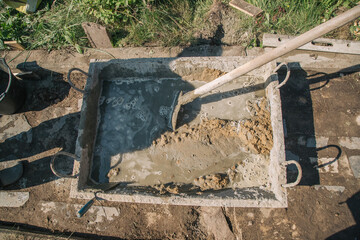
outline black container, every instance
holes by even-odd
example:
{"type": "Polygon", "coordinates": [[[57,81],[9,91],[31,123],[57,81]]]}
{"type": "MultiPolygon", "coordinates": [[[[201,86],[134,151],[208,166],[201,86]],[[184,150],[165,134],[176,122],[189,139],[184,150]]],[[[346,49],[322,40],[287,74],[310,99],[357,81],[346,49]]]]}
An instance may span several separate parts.
{"type": "Polygon", "coordinates": [[[0,58],[0,114],[5,115],[13,114],[22,106],[25,100],[26,94],[25,88],[22,87],[20,83],[12,73],[6,62],[4,58],[0,58]]]}

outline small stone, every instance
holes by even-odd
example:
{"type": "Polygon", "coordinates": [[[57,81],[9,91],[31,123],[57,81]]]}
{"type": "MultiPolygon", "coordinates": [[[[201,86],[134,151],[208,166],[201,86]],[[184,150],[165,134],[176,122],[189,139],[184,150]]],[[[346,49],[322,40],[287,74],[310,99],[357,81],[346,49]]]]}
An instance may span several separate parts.
{"type": "Polygon", "coordinates": [[[205,183],[205,179],[203,177],[199,177],[201,178],[198,178],[199,184],[204,184],[205,183]]]}
{"type": "Polygon", "coordinates": [[[299,233],[297,231],[293,231],[291,234],[293,238],[299,237],[299,233]]]}
{"type": "Polygon", "coordinates": [[[220,174],[214,174],[212,177],[213,180],[216,181],[220,181],[221,179],[221,178],[220,174]]]}
{"type": "Polygon", "coordinates": [[[246,214],[248,215],[247,216],[250,218],[254,218],[254,213],[250,212],[246,214]]]}
{"type": "Polygon", "coordinates": [[[166,186],[166,191],[168,191],[170,193],[175,194],[179,194],[179,190],[178,186],[170,187],[169,185],[167,188],[166,186]]]}

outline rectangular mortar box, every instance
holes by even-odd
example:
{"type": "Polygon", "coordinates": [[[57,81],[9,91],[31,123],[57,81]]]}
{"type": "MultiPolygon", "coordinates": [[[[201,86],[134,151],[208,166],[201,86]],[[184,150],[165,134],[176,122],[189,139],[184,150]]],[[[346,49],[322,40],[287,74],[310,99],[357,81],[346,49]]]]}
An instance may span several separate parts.
{"type": "MultiPolygon", "coordinates": [[[[183,108],[179,115],[178,128],[174,133],[168,127],[168,117],[177,92],[192,90],[248,62],[252,57],[187,57],[179,58],[92,60],[89,67],[89,76],[85,87],[76,147],[76,154],[81,161],[74,164],[74,173],[79,176],[72,181],[71,198],[92,199],[95,192],[103,191],[96,195],[109,201],[180,205],[244,207],[261,207],[282,208],[287,207],[287,191],[282,185],[286,183],[286,175],[283,124],[277,74],[272,72],[276,66],[275,62],[269,63],[201,97],[183,108]],[[259,115],[255,110],[262,103],[269,112],[269,122],[272,146],[266,151],[260,151],[256,145],[242,144],[240,135],[242,127],[250,123],[257,123],[259,115]]],[[[243,138],[247,140],[253,138],[245,134],[243,138]]]]}

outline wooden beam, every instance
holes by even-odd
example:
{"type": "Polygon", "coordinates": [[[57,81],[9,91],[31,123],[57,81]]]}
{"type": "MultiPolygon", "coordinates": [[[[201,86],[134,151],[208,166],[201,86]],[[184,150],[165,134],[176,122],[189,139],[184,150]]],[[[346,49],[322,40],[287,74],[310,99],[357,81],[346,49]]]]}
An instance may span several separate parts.
{"type": "Polygon", "coordinates": [[[113,47],[105,27],[102,26],[98,24],[90,22],[85,22],[81,24],[83,25],[82,26],[92,47],[95,48],[111,48],[113,47]]]}
{"type": "Polygon", "coordinates": [[[230,1],[229,5],[253,17],[254,17],[258,15],[263,12],[263,10],[249,3],[242,0],[234,0],[230,1]]]}
{"type": "MultiPolygon", "coordinates": [[[[360,55],[360,41],[354,41],[334,39],[322,38],[318,38],[298,48],[298,49],[315,51],[328,52],[340,53],[349,54],[360,55]]],[[[295,36],[283,35],[271,34],[265,33],[263,36],[263,47],[277,47],[295,38],[295,36]]]]}
{"type": "Polygon", "coordinates": [[[25,48],[20,44],[16,41],[4,41],[4,44],[9,46],[10,47],[15,50],[25,50],[25,48]]]}

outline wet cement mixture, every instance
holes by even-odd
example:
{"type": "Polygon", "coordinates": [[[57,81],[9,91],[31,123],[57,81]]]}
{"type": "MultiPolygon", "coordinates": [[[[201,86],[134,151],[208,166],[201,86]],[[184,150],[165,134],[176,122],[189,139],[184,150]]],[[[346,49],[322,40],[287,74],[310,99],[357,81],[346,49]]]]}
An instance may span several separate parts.
{"type": "Polygon", "coordinates": [[[132,181],[140,185],[153,185],[159,190],[161,194],[167,192],[175,194],[180,193],[176,185],[189,184],[199,187],[201,191],[206,190],[216,190],[227,188],[262,186],[268,185],[268,156],[272,146],[272,132],[269,112],[266,98],[248,101],[247,108],[252,116],[251,118],[238,121],[234,121],[219,119],[204,119],[198,124],[186,124],[173,131],[166,132],[153,142],[149,149],[138,151],[124,155],[120,164],[109,171],[108,176],[111,182],[122,181],[132,181]],[[175,184],[163,186],[169,183],[175,184]]]}

